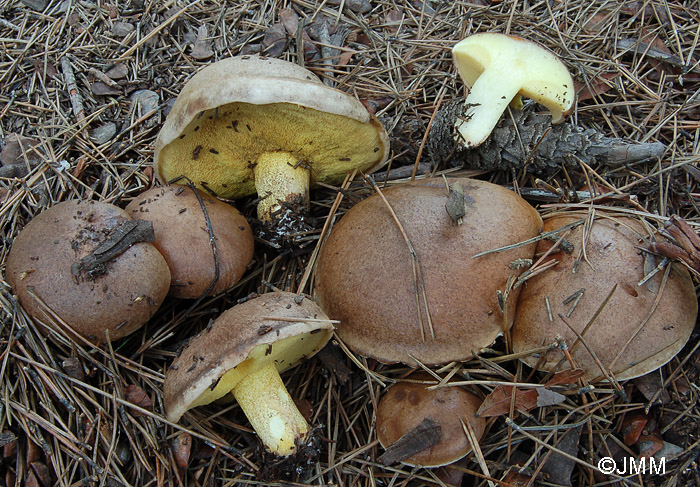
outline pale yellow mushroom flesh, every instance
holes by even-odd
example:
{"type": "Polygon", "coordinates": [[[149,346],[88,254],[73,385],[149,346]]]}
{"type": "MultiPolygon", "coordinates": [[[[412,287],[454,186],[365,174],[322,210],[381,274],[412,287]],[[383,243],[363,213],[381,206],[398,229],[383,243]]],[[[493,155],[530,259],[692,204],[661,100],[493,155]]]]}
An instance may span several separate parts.
{"type": "Polygon", "coordinates": [[[561,122],[565,114],[573,108],[574,87],[572,78],[566,67],[556,55],[547,49],[533,42],[513,36],[494,33],[481,33],[469,37],[456,44],[452,51],[454,62],[462,79],[470,88],[466,101],[467,110],[465,118],[455,121],[457,141],[467,148],[474,148],[486,140],[509,104],[514,107],[522,106],[521,95],[530,98],[549,109],[552,114],[553,123],[561,122]]]}

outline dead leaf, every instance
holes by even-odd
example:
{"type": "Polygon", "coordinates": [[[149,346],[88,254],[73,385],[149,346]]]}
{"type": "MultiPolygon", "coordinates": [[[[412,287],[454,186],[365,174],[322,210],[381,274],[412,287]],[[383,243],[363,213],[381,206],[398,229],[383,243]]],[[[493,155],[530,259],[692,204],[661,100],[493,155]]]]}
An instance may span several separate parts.
{"type": "Polygon", "coordinates": [[[371,4],[369,0],[327,0],[327,3],[331,5],[338,6],[342,4],[344,7],[356,13],[365,13],[369,12],[372,8],[371,4]]]}
{"type": "Polygon", "coordinates": [[[544,384],[547,387],[558,385],[566,385],[575,384],[577,380],[584,376],[584,369],[569,369],[554,374],[551,379],[544,384]]]}
{"type": "Polygon", "coordinates": [[[19,164],[25,165],[25,154],[30,165],[41,160],[41,154],[37,151],[40,144],[39,140],[21,135],[16,133],[10,133],[5,137],[2,150],[0,153],[0,163],[4,166],[19,164]]]}
{"type": "Polygon", "coordinates": [[[115,36],[120,37],[125,37],[135,31],[136,27],[131,23],[118,21],[113,23],[112,28],[112,32],[115,36]]]}
{"type": "Polygon", "coordinates": [[[320,350],[316,356],[321,360],[325,367],[332,371],[339,383],[342,385],[346,384],[351,375],[351,369],[345,364],[345,354],[341,352],[340,347],[330,344],[322,349],[320,350]]]}
{"type": "Polygon", "coordinates": [[[655,460],[659,461],[663,458],[667,461],[671,461],[683,453],[686,450],[674,444],[664,441],[663,443],[663,447],[657,452],[654,455],[655,460]]]}
{"type": "Polygon", "coordinates": [[[487,396],[476,414],[477,417],[485,417],[505,415],[510,413],[511,401],[515,410],[528,411],[540,407],[558,404],[564,401],[566,396],[546,388],[550,387],[573,384],[583,375],[583,369],[574,369],[560,372],[556,374],[543,386],[526,389],[516,389],[513,398],[513,386],[502,385],[497,387],[487,396]]]}
{"type": "MultiPolygon", "coordinates": [[[[128,402],[137,406],[143,409],[149,410],[153,407],[153,403],[149,396],[138,386],[134,384],[130,384],[126,389],[125,394],[125,398],[128,402]]],[[[142,414],[138,411],[133,411],[132,414],[136,416],[142,414]]]]}
{"type": "MultiPolygon", "coordinates": [[[[663,388],[663,381],[659,370],[658,370],[632,380],[635,386],[643,395],[647,401],[657,398],[654,404],[667,404],[671,399],[667,390],[663,388]]],[[[654,263],[653,259],[649,259],[654,263]]]]}
{"type": "Polygon", "coordinates": [[[385,27],[386,31],[390,34],[397,34],[402,23],[404,15],[402,11],[395,8],[390,11],[386,14],[384,19],[385,27]]]}
{"type": "Polygon", "coordinates": [[[593,98],[608,91],[613,88],[613,84],[610,81],[620,76],[620,73],[604,73],[590,81],[588,85],[583,83],[575,82],[575,89],[577,94],[577,98],[579,102],[593,98]]]}
{"type": "Polygon", "coordinates": [[[138,90],[131,94],[130,98],[136,109],[137,116],[141,117],[156,110],[159,105],[159,96],[156,92],[149,90],[138,90]]]}
{"type": "Polygon", "coordinates": [[[185,432],[182,432],[173,439],[171,443],[171,447],[177,467],[184,469],[188,467],[191,452],[192,440],[191,435],[185,432]]]}
{"type": "Polygon", "coordinates": [[[647,435],[640,436],[638,446],[639,444],[639,458],[650,458],[662,450],[664,446],[664,442],[659,433],[655,431],[647,435]]]}
{"type": "Polygon", "coordinates": [[[118,63],[108,70],[105,74],[107,76],[111,79],[121,79],[126,78],[128,73],[128,69],[126,65],[122,63],[118,63]]]}
{"type": "Polygon", "coordinates": [[[276,23],[266,30],[262,43],[262,53],[267,56],[275,58],[282,54],[286,46],[287,40],[287,36],[285,28],[282,23],[276,23]]]}
{"type": "Polygon", "coordinates": [[[290,8],[286,8],[279,11],[279,17],[281,22],[284,26],[287,33],[291,36],[296,37],[297,33],[299,27],[300,19],[296,12],[290,8]]]}
{"type": "Polygon", "coordinates": [[[49,469],[45,463],[36,461],[31,464],[27,472],[26,487],[50,487],[51,483],[51,477],[49,469]]]}
{"type": "Polygon", "coordinates": [[[532,485],[531,482],[532,478],[524,473],[520,473],[514,470],[510,470],[507,474],[503,479],[503,484],[513,487],[526,487],[532,485]]]}
{"type": "Polygon", "coordinates": [[[209,39],[208,24],[203,24],[198,27],[195,43],[194,43],[190,55],[195,59],[200,60],[204,60],[208,59],[214,55],[214,53],[211,48],[211,39],[209,39]]]}
{"type": "Polygon", "coordinates": [[[558,404],[566,400],[566,396],[556,392],[550,390],[545,387],[536,388],[537,394],[536,407],[543,407],[558,404]]]}
{"type": "MultiPolygon", "coordinates": [[[[279,15],[281,21],[288,35],[296,40],[301,20],[295,11],[289,8],[280,10],[279,15]]],[[[317,54],[318,50],[315,44],[305,28],[301,30],[301,35],[303,40],[304,56],[306,60],[310,60],[317,54]]]]}
{"type": "Polygon", "coordinates": [[[597,12],[590,17],[583,25],[584,30],[591,33],[599,32],[605,27],[608,20],[612,12],[597,12]]]}
{"type": "Polygon", "coordinates": [[[618,48],[622,51],[632,51],[669,64],[681,67],[684,65],[681,59],[670,51],[664,44],[662,49],[660,48],[638,39],[623,38],[618,40],[617,43],[618,48]]]}
{"type": "Polygon", "coordinates": [[[61,365],[64,372],[69,376],[82,382],[85,378],[83,367],[78,358],[74,357],[70,357],[63,361],[61,365]]]}
{"type": "Polygon", "coordinates": [[[111,87],[104,83],[100,81],[96,81],[91,84],[91,90],[94,95],[103,96],[107,96],[118,95],[122,94],[122,90],[116,87],[111,87]]]}
{"type": "MultiPolygon", "coordinates": [[[[16,437],[12,432],[8,431],[4,431],[0,433],[0,447],[5,448],[7,445],[14,444],[16,437]]],[[[7,455],[3,454],[3,458],[7,458],[7,455]]]]}
{"type": "Polygon", "coordinates": [[[46,76],[48,78],[52,78],[58,75],[58,71],[55,66],[55,65],[49,62],[45,63],[44,64],[43,60],[35,59],[33,62],[34,67],[37,72],[42,77],[46,76]]]}
{"type": "Polygon", "coordinates": [[[640,413],[636,414],[631,414],[627,415],[622,425],[621,431],[623,436],[623,440],[626,445],[631,446],[637,444],[649,420],[648,416],[640,413]]]}

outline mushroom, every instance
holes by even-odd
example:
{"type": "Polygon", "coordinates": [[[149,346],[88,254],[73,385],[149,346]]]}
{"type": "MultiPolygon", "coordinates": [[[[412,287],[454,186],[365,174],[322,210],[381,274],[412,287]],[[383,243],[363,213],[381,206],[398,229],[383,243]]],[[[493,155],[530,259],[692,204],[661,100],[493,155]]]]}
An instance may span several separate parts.
{"type": "Polygon", "coordinates": [[[523,270],[509,267],[512,262],[532,257],[536,245],[530,244],[476,258],[477,253],[524,241],[536,236],[541,228],[541,219],[535,210],[514,192],[490,183],[470,179],[448,180],[452,188],[449,194],[443,181],[435,179],[392,187],[382,192],[400,223],[415,253],[415,259],[388,207],[377,193],[351,208],[335,226],[320,250],[315,277],[315,293],[321,307],[332,318],[340,321],[337,330],[338,336],[354,351],[385,363],[402,362],[415,367],[418,363],[438,364],[469,359],[511,327],[512,305],[520,289],[507,290],[508,281],[517,277],[523,270]],[[499,307],[499,291],[505,298],[505,310],[499,307]]]}
{"type": "Polygon", "coordinates": [[[59,203],[37,215],[22,229],[14,240],[6,262],[6,278],[27,313],[39,320],[53,322],[57,316],[77,333],[94,342],[104,341],[106,331],[111,341],[121,338],[140,328],[151,317],[166,297],[170,283],[170,272],[163,257],[154,246],[142,240],[148,240],[148,235],[138,236],[140,226],[123,210],[111,204],[93,201],[70,200],[59,203]],[[118,248],[124,252],[114,252],[118,248]]]}
{"type": "Polygon", "coordinates": [[[164,257],[171,271],[172,279],[169,295],[181,298],[196,298],[206,293],[210,295],[217,294],[232,286],[241,278],[253,256],[254,243],[251,229],[247,221],[234,207],[188,187],[178,186],[155,187],[143,193],[125,208],[132,217],[152,221],[156,238],[153,243],[164,257]],[[210,229],[215,239],[216,259],[210,239],[210,229]]]}
{"type": "Polygon", "coordinates": [[[255,298],[233,307],[223,313],[213,324],[192,340],[168,369],[163,386],[164,403],[168,419],[176,423],[188,409],[211,403],[231,392],[267,449],[279,456],[290,456],[308,439],[309,427],[283,384],[279,374],[320,350],[330,338],[333,328],[331,322],[313,301],[289,292],[273,292],[255,298]]]}
{"type": "MultiPolygon", "coordinates": [[[[437,467],[451,464],[466,456],[472,449],[467,431],[474,435],[473,440],[479,441],[483,434],[486,422],[484,418],[477,418],[475,414],[483,402],[478,396],[462,388],[455,386],[440,387],[430,390],[430,384],[423,382],[399,382],[389,388],[379,402],[376,413],[376,424],[378,440],[387,451],[380,460],[386,461],[387,456],[410,466],[437,467]],[[440,432],[427,448],[425,440],[428,435],[411,435],[411,431],[418,431],[425,423],[437,426],[440,432]],[[403,441],[398,449],[399,440],[403,441]]],[[[408,379],[423,381],[429,379],[428,373],[413,373],[408,379]]]]}
{"type": "Polygon", "coordinates": [[[454,62],[461,78],[470,88],[466,101],[468,110],[466,118],[456,120],[457,136],[467,148],[473,148],[485,141],[497,123],[508,104],[521,105],[521,94],[545,106],[552,114],[552,123],[559,123],[573,106],[574,96],[574,83],[566,67],[553,52],[531,41],[515,36],[496,33],[479,33],[466,38],[455,45],[452,52],[454,62]]]}
{"type": "Polygon", "coordinates": [[[277,59],[247,56],[223,59],[201,70],[184,86],[156,140],[155,153],[156,172],[161,180],[170,181],[185,176],[198,186],[225,198],[237,198],[258,193],[258,219],[270,223],[274,233],[285,235],[305,230],[309,204],[309,187],[311,183],[337,183],[352,169],[370,172],[382,167],[390,150],[386,132],[376,118],[369,114],[362,103],[342,92],[324,85],[313,73],[296,64],[277,59]]]}
{"type": "MultiPolygon", "coordinates": [[[[644,282],[645,276],[656,267],[652,255],[641,250],[649,239],[650,232],[638,219],[609,212],[598,211],[590,227],[585,224],[587,212],[567,212],[553,215],[545,220],[544,231],[560,230],[561,236],[569,225],[577,224],[565,238],[576,247],[572,253],[559,252],[547,257],[559,261],[555,267],[528,280],[519,298],[512,334],[513,348],[517,354],[558,341],[567,345],[573,364],[556,348],[542,356],[532,355],[523,359],[526,363],[546,371],[575,367],[583,369],[589,381],[605,380],[612,374],[620,381],[643,375],[660,367],[677,354],[688,340],[695,325],[698,307],[693,285],[687,270],[677,263],[644,282]],[[572,329],[582,336],[582,341],[572,329]]],[[[553,243],[542,241],[538,244],[538,252],[545,252],[553,243]]]]}

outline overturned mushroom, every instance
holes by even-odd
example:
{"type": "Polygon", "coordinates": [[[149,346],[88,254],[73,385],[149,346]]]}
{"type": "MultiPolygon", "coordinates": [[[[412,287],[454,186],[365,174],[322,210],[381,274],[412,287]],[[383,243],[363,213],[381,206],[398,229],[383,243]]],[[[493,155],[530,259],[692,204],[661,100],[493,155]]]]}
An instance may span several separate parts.
{"type": "Polygon", "coordinates": [[[70,200],[55,205],[33,218],[15,238],[7,259],[6,278],[29,315],[49,324],[56,316],[79,334],[93,341],[104,341],[106,332],[112,340],[126,336],[146,323],[165,298],[170,284],[170,272],[164,259],[155,247],[144,241],[153,239],[152,226],[131,219],[126,212],[113,205],[101,202],[70,200]]]}
{"type": "Polygon", "coordinates": [[[336,183],[354,168],[370,172],[380,167],[387,158],[389,147],[386,131],[359,101],[338,90],[326,86],[311,72],[293,63],[252,56],[241,56],[222,60],[201,70],[183,88],[156,141],[155,154],[156,171],[163,182],[185,176],[198,186],[223,197],[236,198],[258,193],[258,218],[271,226],[269,238],[274,241],[308,229],[309,186],[314,183],[336,183]]]}
{"type": "Polygon", "coordinates": [[[470,88],[466,101],[468,109],[466,118],[458,120],[455,127],[461,142],[468,148],[476,147],[486,140],[508,105],[512,103],[519,105],[523,95],[547,107],[552,114],[553,123],[561,122],[565,113],[572,109],[574,98],[574,87],[572,78],[567,69],[554,53],[535,43],[515,36],[496,33],[479,33],[458,42],[452,49],[453,59],[461,78],[470,88]]]}
{"type": "Polygon", "coordinates": [[[437,364],[467,359],[493,343],[512,323],[512,306],[519,289],[508,291],[508,283],[523,271],[509,267],[510,262],[533,257],[535,245],[531,244],[473,259],[476,253],[528,240],[536,236],[541,226],[541,219],[535,210],[515,193],[490,183],[471,179],[450,180],[449,194],[444,181],[437,179],[391,187],[383,191],[387,204],[377,193],[351,208],[336,225],[322,247],[317,262],[315,291],[320,305],[332,319],[339,319],[338,334],[355,352],[386,362],[437,364]]]}
{"type": "Polygon", "coordinates": [[[292,455],[308,439],[309,427],[284,386],[279,374],[320,350],[331,337],[332,324],[318,306],[310,300],[288,292],[275,292],[266,294],[233,307],[222,314],[212,325],[191,341],[167,371],[163,387],[164,401],[168,419],[176,423],[189,408],[208,404],[231,393],[236,399],[266,448],[280,456],[292,455]]]}
{"type": "Polygon", "coordinates": [[[169,295],[182,298],[196,298],[206,293],[212,295],[224,291],[239,280],[253,256],[253,235],[246,219],[234,207],[187,187],[179,186],[155,187],[143,193],[126,207],[126,211],[133,217],[153,222],[155,238],[153,243],[165,258],[172,274],[172,282],[169,295]],[[214,246],[210,237],[214,236],[214,246]]]}
{"type": "MultiPolygon", "coordinates": [[[[623,380],[643,375],[663,365],[679,352],[689,338],[696,321],[698,305],[692,282],[686,269],[678,264],[673,264],[651,277],[646,275],[657,267],[652,255],[641,250],[648,246],[650,232],[638,219],[599,211],[590,225],[585,225],[587,212],[566,212],[546,219],[544,230],[551,231],[580,223],[565,237],[576,249],[570,254],[557,252],[547,258],[559,261],[555,267],[528,280],[518,300],[512,335],[514,352],[519,353],[559,341],[565,351],[554,349],[541,356],[529,356],[523,360],[530,365],[548,371],[575,367],[584,369],[590,381],[612,378],[623,380]]],[[[553,243],[543,241],[538,244],[538,252],[545,252],[553,243]]]]}

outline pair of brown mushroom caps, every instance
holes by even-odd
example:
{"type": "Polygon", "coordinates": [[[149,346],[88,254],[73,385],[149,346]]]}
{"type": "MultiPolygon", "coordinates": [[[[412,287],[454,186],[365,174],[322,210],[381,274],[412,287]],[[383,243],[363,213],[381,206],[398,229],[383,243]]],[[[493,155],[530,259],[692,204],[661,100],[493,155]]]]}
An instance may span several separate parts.
{"type": "Polygon", "coordinates": [[[153,188],[134,200],[123,210],[108,203],[75,200],[59,203],[35,217],[18,235],[14,242],[7,260],[6,278],[28,313],[38,319],[63,324],[78,334],[94,342],[119,339],[133,332],[147,322],[168,294],[183,298],[192,298],[220,292],[234,284],[243,274],[253,255],[253,236],[247,221],[235,208],[187,187],[153,188]]]}
{"type": "MultiPolygon", "coordinates": [[[[535,255],[535,244],[512,246],[538,237],[542,222],[536,211],[517,195],[501,187],[474,180],[461,180],[465,209],[462,224],[455,226],[444,205],[450,197],[443,181],[431,180],[392,187],[359,203],[345,214],[323,245],[317,261],[315,291],[319,303],[329,317],[340,321],[336,333],[352,350],[382,362],[433,365],[469,359],[510,329],[514,351],[520,353],[565,340],[574,363],[562,362],[565,355],[555,349],[542,358],[528,357],[527,364],[543,369],[583,367],[589,380],[626,379],[645,374],[668,362],[686,344],[697,318],[697,301],[689,273],[676,263],[649,279],[644,277],[657,266],[651,254],[640,250],[652,234],[636,219],[602,212],[586,226],[586,213],[566,213],[547,219],[543,232],[571,230],[566,239],[574,244],[575,253],[557,252],[548,258],[557,260],[555,267],[519,283],[518,276],[526,269],[520,265],[535,255]],[[514,247],[475,258],[476,254],[510,246],[514,247]]],[[[540,255],[553,243],[543,239],[536,247],[540,255]]]]}

